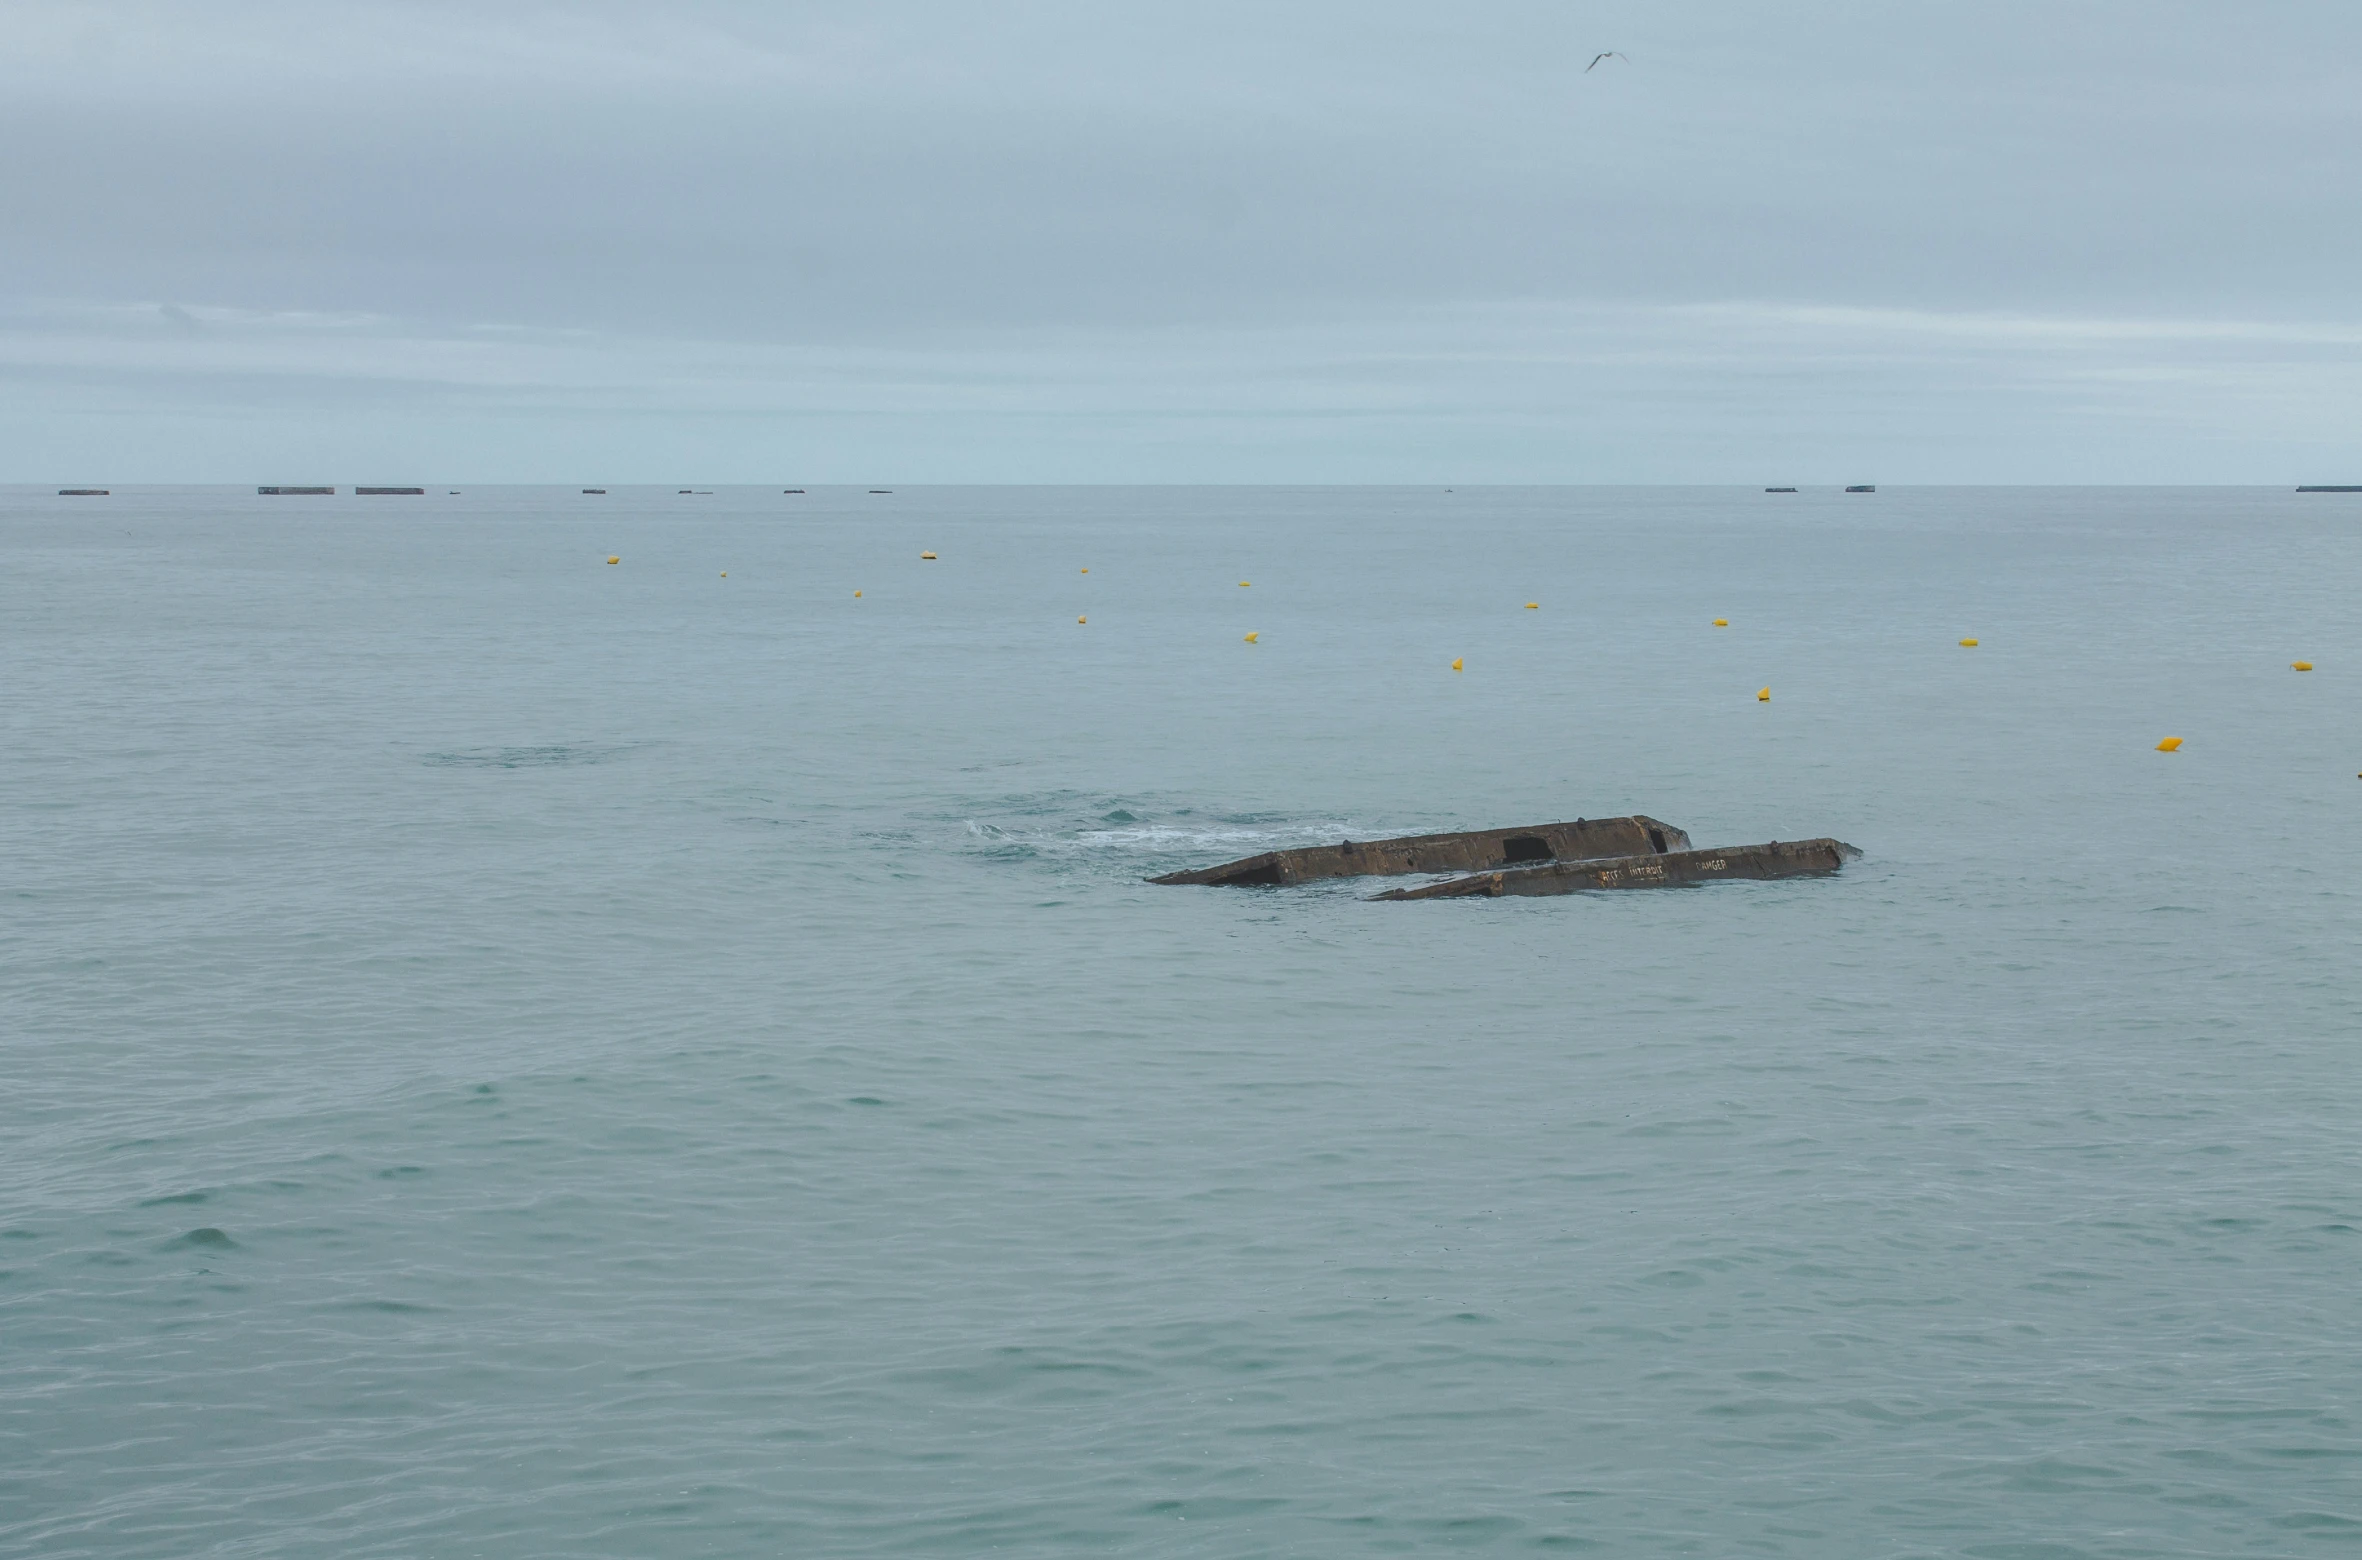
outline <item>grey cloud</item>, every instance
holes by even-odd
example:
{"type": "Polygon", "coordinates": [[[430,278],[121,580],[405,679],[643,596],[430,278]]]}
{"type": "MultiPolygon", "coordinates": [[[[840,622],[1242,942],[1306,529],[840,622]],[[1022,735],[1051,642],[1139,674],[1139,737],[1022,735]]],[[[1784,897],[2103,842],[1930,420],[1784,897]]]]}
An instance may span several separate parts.
{"type": "Polygon", "coordinates": [[[219,5],[202,8],[18,0],[0,73],[0,137],[33,153],[0,162],[0,305],[53,313],[0,359],[26,375],[225,375],[250,389],[273,382],[300,318],[373,321],[299,370],[323,383],[402,382],[420,397],[516,393],[535,419],[598,419],[612,448],[673,439],[662,419],[701,405],[755,418],[816,416],[815,395],[868,404],[876,453],[988,447],[1034,476],[1101,476],[1114,448],[1143,476],[1276,469],[1349,478],[1423,452],[1421,474],[1682,475],[1713,447],[1859,448],[1862,422],[1997,478],[2059,468],[2056,418],[2081,419],[2094,477],[2188,464],[2183,429],[2216,421],[2221,469],[2267,475],[2287,450],[2240,429],[2275,375],[2344,407],[2362,206],[2350,194],[2362,116],[2347,75],[2362,18],[2345,5],[1995,4],[1307,6],[219,5]],[[209,345],[151,365],[59,345],[153,299],[179,299],[209,345]],[[1100,364],[1162,365],[1201,398],[1198,415],[1142,401],[1137,432],[1107,443],[1100,364]],[[1568,420],[1605,417],[1620,430],[1613,455],[1591,454],[1568,420]],[[1518,340],[1576,342],[1571,354],[1501,365],[1518,340]],[[1275,383],[1335,414],[1274,410],[1255,390],[1275,383]],[[1013,406],[1041,459],[1005,454],[1013,406]],[[586,376],[627,394],[592,406],[570,401],[586,376]],[[1583,75],[1582,62],[1612,46],[1631,66],[1583,75]],[[1354,395],[1388,385],[1382,416],[1354,395]]]}

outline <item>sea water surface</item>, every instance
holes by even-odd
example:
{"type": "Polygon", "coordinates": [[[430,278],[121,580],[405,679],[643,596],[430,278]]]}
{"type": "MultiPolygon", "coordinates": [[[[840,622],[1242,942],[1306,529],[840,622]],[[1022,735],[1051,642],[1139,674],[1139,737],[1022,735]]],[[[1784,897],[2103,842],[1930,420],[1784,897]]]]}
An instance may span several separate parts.
{"type": "Polygon", "coordinates": [[[1711,490],[463,489],[411,497],[266,498],[227,488],[0,492],[0,1547],[7,1556],[1334,1556],[1474,1550],[1642,1555],[2093,1557],[2353,1554],[2362,1544],[2362,497],[2240,490],[1711,490]],[[1866,852],[1837,878],[1547,899],[1370,904],[1367,881],[1277,891],[1153,888],[1145,876],[1282,845],[1639,811],[1708,845],[1836,834],[1866,852]]]}

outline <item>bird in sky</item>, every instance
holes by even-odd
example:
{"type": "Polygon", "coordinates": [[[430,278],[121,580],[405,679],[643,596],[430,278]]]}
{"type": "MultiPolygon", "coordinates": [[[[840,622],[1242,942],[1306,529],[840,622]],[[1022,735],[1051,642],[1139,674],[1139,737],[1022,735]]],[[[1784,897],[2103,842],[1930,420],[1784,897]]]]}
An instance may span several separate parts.
{"type": "Polygon", "coordinates": [[[1603,51],[1595,56],[1583,73],[1587,73],[1603,60],[1610,58],[1624,59],[1626,63],[1630,63],[1629,59],[1618,51],[1603,51]]]}

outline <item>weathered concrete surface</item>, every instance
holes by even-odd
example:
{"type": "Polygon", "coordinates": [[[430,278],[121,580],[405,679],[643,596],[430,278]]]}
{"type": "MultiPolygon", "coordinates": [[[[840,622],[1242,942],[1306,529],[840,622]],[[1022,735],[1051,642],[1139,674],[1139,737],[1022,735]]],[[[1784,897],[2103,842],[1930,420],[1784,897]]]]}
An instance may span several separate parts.
{"type": "Polygon", "coordinates": [[[1690,842],[1684,831],[1652,817],[1631,816],[1514,828],[1425,835],[1269,852],[1216,866],[1151,878],[1153,884],[1272,886],[1351,876],[1484,870],[1544,862],[1647,855],[1688,849],[1690,842]]]}
{"type": "Polygon", "coordinates": [[[1765,879],[1832,873],[1862,852],[1836,839],[1822,838],[1715,850],[1694,850],[1494,871],[1371,896],[1379,900],[1556,895],[1599,889],[1645,888],[1738,879],[1765,879]]]}

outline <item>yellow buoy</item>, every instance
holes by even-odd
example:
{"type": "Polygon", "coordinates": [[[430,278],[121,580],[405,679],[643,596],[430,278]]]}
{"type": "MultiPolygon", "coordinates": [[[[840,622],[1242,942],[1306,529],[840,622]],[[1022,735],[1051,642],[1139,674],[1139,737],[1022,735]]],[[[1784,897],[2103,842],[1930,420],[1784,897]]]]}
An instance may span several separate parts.
{"type": "Polygon", "coordinates": [[[1240,588],[1251,588],[1251,583],[1243,580],[1239,582],[1240,588]]]}
{"type": "Polygon", "coordinates": [[[1078,624],[1087,624],[1087,616],[1078,616],[1077,620],[1078,624]]]}
{"type": "Polygon", "coordinates": [[[720,571],[720,578],[727,578],[727,571],[720,571]]]}
{"type": "Polygon", "coordinates": [[[1455,658],[1451,664],[1451,669],[1456,673],[1463,671],[1463,658],[1455,658]]]}
{"type": "Polygon", "coordinates": [[[2176,752],[2182,744],[2183,738],[2169,736],[2161,740],[2156,747],[2156,751],[2165,752],[2176,752]]]}
{"type": "Polygon", "coordinates": [[[1769,688],[1767,686],[1759,690],[1757,697],[1760,702],[1769,702],[1771,697],[1769,688]]]}
{"type": "Polygon", "coordinates": [[[1979,640],[1975,638],[1964,638],[1958,642],[1961,647],[1965,647],[1974,648],[1979,646],[1979,640]]]}
{"type": "Polygon", "coordinates": [[[617,565],[620,561],[619,555],[611,555],[606,560],[607,564],[612,565],[617,565]]]}
{"type": "Polygon", "coordinates": [[[2292,669],[2301,672],[2308,672],[2314,669],[2312,663],[2305,661],[2292,662],[2292,669]]]}
{"type": "Polygon", "coordinates": [[[858,599],[862,597],[863,592],[857,589],[854,593],[855,598],[858,599]]]}
{"type": "Polygon", "coordinates": [[[1728,619],[1716,618],[1713,622],[1713,626],[1718,627],[1724,627],[1728,626],[1728,619]]]}
{"type": "Polygon", "coordinates": [[[922,560],[936,560],[937,556],[933,551],[922,551],[920,556],[922,560]]]}
{"type": "Polygon", "coordinates": [[[1259,643],[1259,631],[1250,631],[1244,637],[1244,642],[1251,644],[1259,643]]]}
{"type": "Polygon", "coordinates": [[[1083,574],[1087,574],[1091,571],[1086,567],[1079,570],[1083,574]]]}

